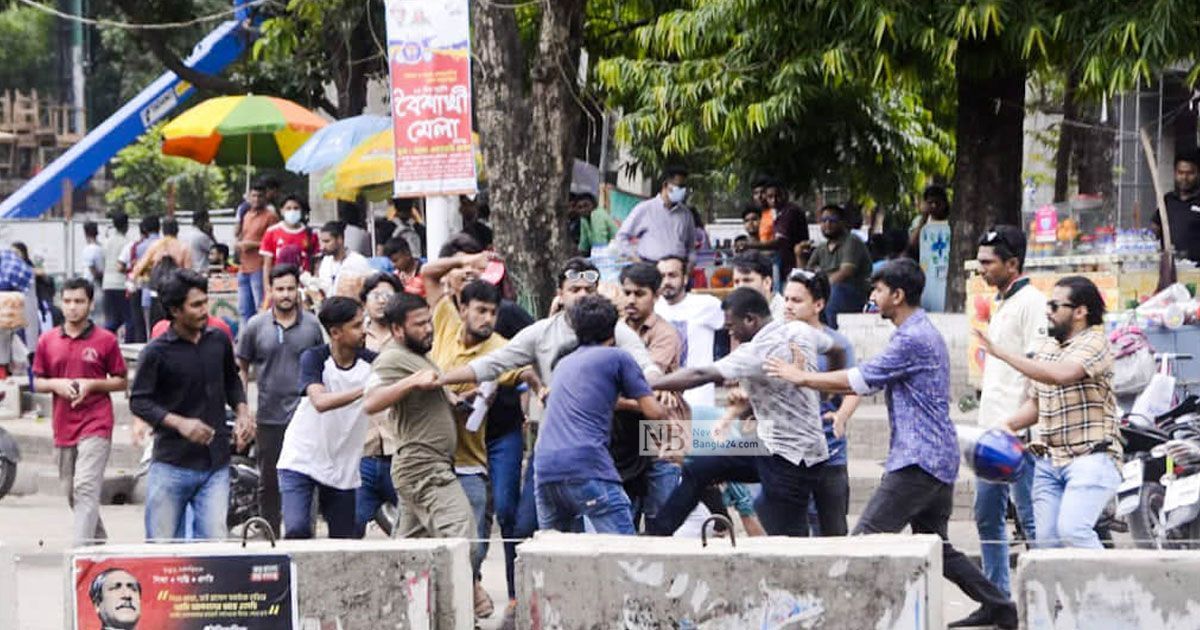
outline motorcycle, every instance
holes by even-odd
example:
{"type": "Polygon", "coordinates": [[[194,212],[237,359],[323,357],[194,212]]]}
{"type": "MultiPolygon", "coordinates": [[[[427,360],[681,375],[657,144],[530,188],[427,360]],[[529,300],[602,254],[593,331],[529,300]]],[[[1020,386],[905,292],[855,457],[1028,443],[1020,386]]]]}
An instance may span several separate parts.
{"type": "Polygon", "coordinates": [[[21,458],[20,450],[16,441],[8,432],[0,427],[0,499],[7,495],[16,479],[17,465],[21,458]]]}
{"type": "Polygon", "coordinates": [[[1126,417],[1121,429],[1126,461],[1122,467],[1122,482],[1118,489],[1115,517],[1125,520],[1137,547],[1158,549],[1188,547],[1187,541],[1200,538],[1200,478],[1200,415],[1200,399],[1190,396],[1179,405],[1150,422],[1143,419],[1126,417]]]}

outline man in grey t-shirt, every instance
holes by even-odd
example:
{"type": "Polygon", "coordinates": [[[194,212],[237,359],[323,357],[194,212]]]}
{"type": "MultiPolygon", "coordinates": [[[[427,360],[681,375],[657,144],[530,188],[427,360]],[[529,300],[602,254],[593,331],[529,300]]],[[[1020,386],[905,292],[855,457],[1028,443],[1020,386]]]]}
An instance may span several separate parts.
{"type": "Polygon", "coordinates": [[[807,536],[806,518],[809,499],[829,455],[825,439],[817,392],[768,378],[762,366],[771,356],[804,363],[807,370],[816,370],[818,354],[829,355],[832,364],[842,365],[845,352],[828,335],[802,322],[772,321],[769,303],[761,293],[751,288],[738,288],[723,301],[727,329],[740,344],[734,352],[710,366],[680,370],[663,377],[650,379],[652,389],[678,391],[713,382],[738,381],[750,401],[743,414],[753,413],[758,422],[757,434],[765,452],[741,454],[703,453],[684,464],[682,481],[660,511],[653,534],[670,536],[696,506],[701,491],[716,481],[760,482],[764,491],[754,506],[768,535],[807,536]]]}
{"type": "Polygon", "coordinates": [[[269,290],[273,308],[254,315],[241,330],[236,354],[244,385],[248,383],[252,365],[258,389],[256,424],[258,467],[260,472],[260,512],[278,534],[281,515],[281,505],[276,467],[287,424],[300,399],[300,356],[306,349],[323,343],[323,334],[317,317],[298,307],[299,270],[293,265],[278,265],[271,270],[269,290]]]}

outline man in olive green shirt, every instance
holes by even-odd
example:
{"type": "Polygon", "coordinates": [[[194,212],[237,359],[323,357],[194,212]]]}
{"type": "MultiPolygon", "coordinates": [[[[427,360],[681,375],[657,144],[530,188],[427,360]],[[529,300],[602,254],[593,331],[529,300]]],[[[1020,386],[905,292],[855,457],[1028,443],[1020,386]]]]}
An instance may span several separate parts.
{"type": "MultiPolygon", "coordinates": [[[[806,264],[807,268],[825,272],[831,284],[831,293],[825,311],[826,321],[831,328],[837,329],[837,314],[842,313],[852,313],[861,312],[867,299],[872,263],[866,244],[850,231],[846,223],[845,209],[837,205],[828,205],[821,209],[819,217],[821,230],[826,242],[813,248],[800,246],[803,251],[812,251],[806,264]]],[[[805,261],[801,259],[800,263],[804,265],[805,261]]]]}
{"type": "Polygon", "coordinates": [[[391,329],[392,339],[384,345],[372,366],[373,374],[366,387],[363,406],[367,413],[378,413],[387,409],[397,438],[397,450],[393,457],[391,473],[400,504],[401,518],[394,531],[396,537],[472,538],[475,531],[470,505],[455,473],[453,460],[456,449],[456,426],[451,406],[444,391],[437,383],[436,367],[426,356],[433,344],[433,324],[430,309],[422,298],[409,294],[396,294],[384,310],[384,321],[391,329]]]}
{"type": "Polygon", "coordinates": [[[580,219],[580,230],[579,249],[582,256],[590,256],[592,248],[606,246],[615,236],[619,227],[605,208],[598,207],[596,197],[589,193],[583,193],[577,197],[577,212],[580,219]]]}

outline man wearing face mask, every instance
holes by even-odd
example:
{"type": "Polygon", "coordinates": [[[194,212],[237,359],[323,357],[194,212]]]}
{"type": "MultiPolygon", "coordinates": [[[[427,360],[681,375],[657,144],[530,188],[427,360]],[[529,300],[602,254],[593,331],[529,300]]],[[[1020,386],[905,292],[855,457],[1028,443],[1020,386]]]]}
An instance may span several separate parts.
{"type": "Polygon", "coordinates": [[[1115,396],[1112,387],[1114,357],[1103,324],[1105,309],[1103,298],[1094,283],[1078,275],[1058,280],[1047,303],[1049,334],[1032,358],[992,342],[976,330],[976,337],[984,350],[1031,380],[1030,398],[1001,425],[1012,433],[1038,424],[1041,441],[1029,447],[1038,455],[1033,484],[1035,539],[1038,547],[1063,547],[1102,548],[1093,526],[1122,481],[1119,464],[1122,453],[1115,396]]]}
{"type": "Polygon", "coordinates": [[[616,240],[623,251],[634,255],[642,261],[653,262],[672,256],[683,258],[693,264],[695,255],[695,225],[692,213],[685,203],[688,192],[686,185],[687,171],[677,167],[670,167],[663,175],[660,194],[640,203],[634,207],[616,234],[616,240]]]}
{"type": "Polygon", "coordinates": [[[269,286],[272,267],[285,263],[295,265],[302,272],[313,272],[313,260],[316,254],[318,240],[316,235],[305,223],[310,209],[304,199],[296,195],[288,195],[281,204],[282,221],[268,228],[262,237],[259,252],[262,258],[262,270],[264,286],[269,286]]]}

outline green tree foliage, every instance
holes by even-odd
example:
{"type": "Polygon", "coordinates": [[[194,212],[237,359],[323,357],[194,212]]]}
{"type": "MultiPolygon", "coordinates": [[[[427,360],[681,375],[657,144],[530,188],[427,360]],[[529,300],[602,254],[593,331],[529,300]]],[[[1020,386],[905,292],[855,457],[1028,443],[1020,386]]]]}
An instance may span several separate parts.
{"type": "Polygon", "coordinates": [[[105,194],[105,201],[114,209],[120,209],[132,216],[165,214],[170,188],[174,187],[175,207],[181,210],[190,210],[226,206],[232,201],[233,192],[232,181],[239,175],[218,167],[202,165],[188,159],[163,155],[161,151],[161,126],[149,131],[136,143],[120,151],[111,163],[114,186],[105,194]]]}
{"type": "Polygon", "coordinates": [[[31,8],[15,5],[0,10],[0,64],[0,90],[9,89],[28,91],[35,89],[43,93],[54,89],[56,61],[54,20],[51,16],[31,8]]]}

